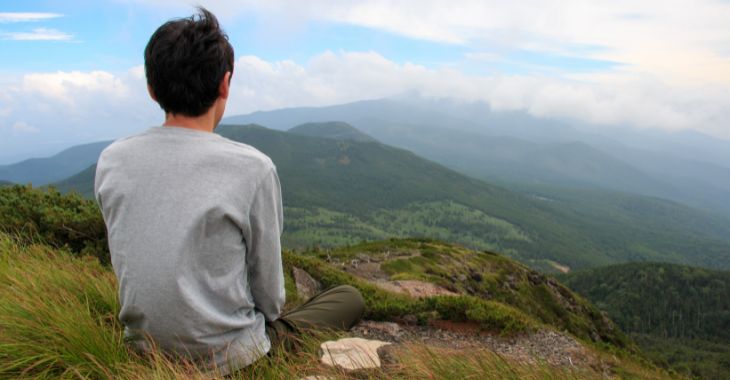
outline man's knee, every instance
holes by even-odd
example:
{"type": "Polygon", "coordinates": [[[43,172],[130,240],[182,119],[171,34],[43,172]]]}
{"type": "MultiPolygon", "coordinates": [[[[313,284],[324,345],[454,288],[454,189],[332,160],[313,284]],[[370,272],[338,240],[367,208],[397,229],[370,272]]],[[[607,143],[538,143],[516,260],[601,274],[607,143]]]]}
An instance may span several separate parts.
{"type": "Polygon", "coordinates": [[[360,311],[360,316],[364,311],[365,307],[365,303],[362,295],[359,290],[352,286],[348,285],[341,285],[342,289],[341,291],[347,294],[347,298],[353,309],[360,311]]]}
{"type": "Polygon", "coordinates": [[[348,285],[340,285],[331,289],[332,293],[336,294],[342,306],[342,311],[344,315],[348,315],[350,320],[346,324],[350,327],[358,322],[363,316],[365,309],[365,302],[359,290],[352,286],[348,285]]]}

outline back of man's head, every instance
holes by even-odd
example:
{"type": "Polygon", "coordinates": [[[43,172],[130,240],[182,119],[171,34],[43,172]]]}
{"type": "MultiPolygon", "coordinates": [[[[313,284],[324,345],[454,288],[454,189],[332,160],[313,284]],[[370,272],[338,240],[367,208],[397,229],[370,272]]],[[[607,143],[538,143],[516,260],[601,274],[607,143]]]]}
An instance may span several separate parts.
{"type": "Polygon", "coordinates": [[[148,84],[155,99],[166,113],[194,117],[202,115],[207,112],[219,96],[219,86],[226,72],[233,72],[234,53],[227,36],[220,27],[216,17],[207,10],[201,7],[198,14],[187,18],[171,20],[159,27],[151,37],[145,49],[145,70],[148,84]]]}

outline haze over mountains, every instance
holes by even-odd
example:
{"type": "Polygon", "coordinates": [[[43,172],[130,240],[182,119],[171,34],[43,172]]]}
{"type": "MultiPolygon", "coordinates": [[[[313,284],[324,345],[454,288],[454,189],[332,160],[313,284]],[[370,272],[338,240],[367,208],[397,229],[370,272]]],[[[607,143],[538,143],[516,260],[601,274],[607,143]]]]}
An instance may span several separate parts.
{"type": "Polygon", "coordinates": [[[372,100],[320,108],[294,108],[227,117],[224,122],[235,124],[257,123],[272,128],[285,130],[306,122],[344,121],[384,143],[409,149],[422,156],[473,176],[490,181],[590,188],[604,188],[670,199],[710,211],[730,214],[730,163],[730,142],[691,132],[642,131],[619,127],[603,128],[564,121],[539,119],[522,112],[492,112],[486,104],[416,98],[372,100]]]}

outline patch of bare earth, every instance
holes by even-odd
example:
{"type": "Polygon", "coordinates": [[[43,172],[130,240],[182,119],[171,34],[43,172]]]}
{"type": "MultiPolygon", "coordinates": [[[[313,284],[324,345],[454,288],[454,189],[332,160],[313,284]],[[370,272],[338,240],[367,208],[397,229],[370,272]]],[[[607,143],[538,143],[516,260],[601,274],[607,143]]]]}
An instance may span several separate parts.
{"type": "Polygon", "coordinates": [[[406,294],[416,298],[444,295],[454,296],[458,294],[438,285],[427,282],[415,280],[400,280],[396,281],[376,280],[377,281],[370,281],[377,286],[389,291],[406,294]]]}
{"type": "MultiPolygon", "coordinates": [[[[363,253],[355,255],[355,258],[342,262],[338,261],[334,263],[340,267],[340,268],[349,273],[365,280],[383,289],[390,291],[409,295],[416,298],[444,295],[456,295],[458,294],[443,287],[429,282],[416,280],[403,280],[391,281],[390,276],[381,269],[381,263],[396,259],[400,259],[420,256],[420,252],[416,251],[407,251],[403,252],[386,252],[381,255],[372,256],[363,253]]],[[[333,264],[333,259],[327,261],[333,264]]]]}
{"type": "Polygon", "coordinates": [[[602,365],[594,355],[576,340],[568,335],[549,330],[542,330],[532,333],[507,338],[481,329],[478,324],[470,323],[459,323],[444,321],[433,322],[429,326],[424,326],[387,322],[363,321],[352,329],[353,335],[369,339],[376,339],[400,344],[410,342],[422,343],[430,346],[460,350],[487,349],[507,358],[523,363],[535,364],[540,363],[547,363],[553,366],[562,366],[588,368],[596,368],[602,365]]]}

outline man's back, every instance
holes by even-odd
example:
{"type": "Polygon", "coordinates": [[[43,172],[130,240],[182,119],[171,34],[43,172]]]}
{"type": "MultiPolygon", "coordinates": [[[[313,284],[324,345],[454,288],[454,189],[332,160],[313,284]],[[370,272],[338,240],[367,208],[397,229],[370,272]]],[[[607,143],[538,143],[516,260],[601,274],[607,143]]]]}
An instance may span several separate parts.
{"type": "Polygon", "coordinates": [[[279,182],[275,168],[270,159],[250,146],[234,142],[212,133],[177,127],[154,127],[141,134],[117,141],[103,152],[97,166],[95,192],[107,225],[113,266],[119,280],[121,305],[120,320],[126,327],[126,336],[140,348],[145,348],[145,334],[149,334],[160,348],[187,352],[195,356],[205,356],[216,350],[216,364],[225,366],[227,358],[245,366],[270,349],[264,330],[264,321],[277,319],[284,301],[283,272],[281,264],[280,239],[283,218],[279,182]]]}

